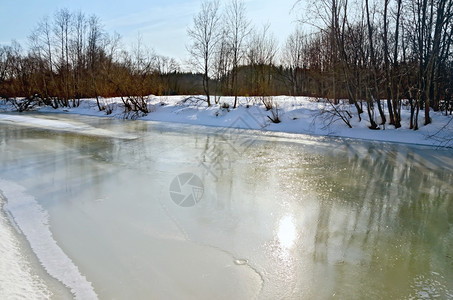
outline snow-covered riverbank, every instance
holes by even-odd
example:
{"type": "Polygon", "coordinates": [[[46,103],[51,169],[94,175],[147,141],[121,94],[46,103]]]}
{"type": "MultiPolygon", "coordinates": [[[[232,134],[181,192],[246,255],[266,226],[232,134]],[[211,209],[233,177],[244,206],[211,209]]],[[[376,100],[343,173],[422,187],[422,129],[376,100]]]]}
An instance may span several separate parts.
{"type": "MultiPolygon", "coordinates": [[[[423,126],[424,120],[421,112],[419,120],[420,129],[416,131],[409,129],[409,122],[410,112],[409,107],[402,107],[402,128],[396,129],[391,125],[381,126],[381,130],[370,130],[367,113],[362,113],[362,121],[359,121],[355,108],[351,106],[341,107],[350,111],[352,117],[350,121],[352,128],[350,128],[338,117],[325,112],[331,110],[330,104],[312,98],[281,96],[272,98],[275,108],[271,111],[266,110],[263,104],[253,97],[241,97],[237,109],[232,108],[234,99],[230,97],[222,97],[219,103],[208,107],[205,101],[199,100],[195,97],[181,96],[151,96],[148,101],[149,114],[124,114],[124,106],[120,98],[106,98],[101,100],[101,105],[108,108],[104,111],[99,111],[95,99],[84,99],[78,108],[64,108],[38,107],[37,110],[44,112],[53,112],[72,113],[95,116],[105,116],[119,118],[134,118],[145,120],[180,123],[209,126],[230,127],[268,131],[333,136],[381,141],[407,143],[440,146],[453,146],[453,124],[451,116],[446,116],[439,112],[431,112],[432,123],[427,126],[423,126]],[[277,112],[280,123],[273,123],[270,118],[275,118],[277,112]],[[108,115],[105,111],[111,111],[108,115]]],[[[11,111],[15,108],[11,104],[0,101],[0,111],[11,111]]]]}

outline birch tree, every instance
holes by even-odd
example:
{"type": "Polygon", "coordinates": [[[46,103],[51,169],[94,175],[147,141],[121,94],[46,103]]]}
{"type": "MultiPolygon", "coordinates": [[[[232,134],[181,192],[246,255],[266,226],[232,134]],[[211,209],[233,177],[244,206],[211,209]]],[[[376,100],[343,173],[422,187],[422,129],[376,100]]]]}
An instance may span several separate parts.
{"type": "Polygon", "coordinates": [[[213,1],[204,1],[201,6],[201,10],[193,19],[192,27],[188,28],[187,32],[189,37],[192,41],[191,45],[187,47],[187,49],[192,59],[192,63],[195,68],[203,74],[203,88],[208,106],[211,106],[209,84],[210,76],[213,66],[213,62],[217,45],[221,38],[219,6],[219,0],[215,0],[213,1]]]}
{"type": "Polygon", "coordinates": [[[245,50],[245,42],[251,31],[250,22],[246,15],[246,10],[244,2],[240,0],[231,0],[226,9],[226,30],[228,37],[232,58],[232,93],[234,96],[234,104],[233,108],[236,108],[238,96],[238,72],[239,64],[243,57],[245,50]]]}

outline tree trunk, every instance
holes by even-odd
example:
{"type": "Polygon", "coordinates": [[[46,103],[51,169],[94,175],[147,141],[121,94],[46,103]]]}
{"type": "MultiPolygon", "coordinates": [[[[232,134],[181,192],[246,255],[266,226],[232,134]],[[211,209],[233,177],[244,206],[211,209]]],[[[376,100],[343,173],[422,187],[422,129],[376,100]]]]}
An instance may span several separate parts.
{"type": "Polygon", "coordinates": [[[386,123],[386,118],[383,110],[381,105],[380,96],[378,92],[379,90],[377,78],[377,66],[373,38],[373,30],[372,25],[370,19],[369,5],[368,0],[366,0],[366,12],[368,32],[368,37],[370,50],[370,54],[373,72],[372,71],[373,85],[374,85],[373,90],[374,90],[371,95],[373,100],[377,102],[378,110],[380,114],[381,120],[382,125],[386,123]]]}

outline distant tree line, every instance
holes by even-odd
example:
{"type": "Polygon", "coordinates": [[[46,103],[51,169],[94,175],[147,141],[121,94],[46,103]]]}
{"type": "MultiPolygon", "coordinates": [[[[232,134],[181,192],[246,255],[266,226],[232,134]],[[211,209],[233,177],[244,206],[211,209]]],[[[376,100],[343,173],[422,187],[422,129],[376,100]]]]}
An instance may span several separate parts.
{"type": "MultiPolygon", "coordinates": [[[[161,95],[179,92],[176,82],[180,79],[190,87],[192,79],[187,79],[187,75],[179,73],[180,68],[175,59],[157,55],[142,45],[140,37],[129,52],[121,49],[119,35],[106,33],[97,16],[87,16],[81,12],[73,13],[64,8],[56,12],[52,18],[43,18],[29,36],[29,48],[26,52],[16,41],[9,45],[0,47],[0,97],[4,98],[25,97],[34,99],[38,98],[46,104],[55,107],[78,106],[81,98],[92,97],[97,99],[100,111],[104,109],[99,97],[121,96],[127,108],[146,111],[145,99],[147,95],[154,94],[161,95]]],[[[197,92],[189,88],[186,92],[197,92]]]]}
{"type": "Polygon", "coordinates": [[[367,0],[363,1],[335,0],[297,0],[295,9],[302,13],[301,22],[280,48],[266,24],[260,28],[252,26],[243,1],[231,0],[221,7],[219,0],[203,1],[187,32],[191,42],[187,47],[190,57],[191,73],[182,73],[179,63],[174,59],[156,54],[148,49],[139,38],[129,51],[122,49],[119,35],[106,33],[98,17],[71,12],[65,9],[57,11],[52,18],[45,18],[38,24],[29,37],[29,46],[26,51],[17,43],[0,47],[0,98],[24,97],[41,99],[43,103],[54,106],[78,106],[81,98],[90,97],[98,99],[99,110],[105,109],[100,97],[122,97],[126,109],[147,112],[147,95],[192,94],[204,94],[208,105],[219,100],[221,95],[234,95],[234,107],[238,106],[238,96],[254,96],[270,109],[274,106],[270,100],[273,95],[313,96],[325,98],[335,106],[341,99],[349,101],[357,111],[359,118],[365,110],[370,121],[370,129],[378,129],[381,124],[391,124],[397,128],[401,126],[401,109],[404,104],[411,108],[410,127],[417,130],[420,111],[424,112],[424,124],[430,124],[430,110],[452,110],[453,54],[453,0],[367,0]]]}

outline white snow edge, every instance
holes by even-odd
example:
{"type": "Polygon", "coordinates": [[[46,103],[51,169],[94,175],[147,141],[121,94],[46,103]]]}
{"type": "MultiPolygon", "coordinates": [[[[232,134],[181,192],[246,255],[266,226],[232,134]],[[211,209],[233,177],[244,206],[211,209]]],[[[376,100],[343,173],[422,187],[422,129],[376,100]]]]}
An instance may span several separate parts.
{"type": "Polygon", "coordinates": [[[77,267],[57,244],[53,237],[48,223],[49,219],[47,212],[38,204],[34,197],[26,193],[25,188],[17,183],[6,180],[0,178],[0,189],[7,201],[3,208],[13,216],[15,222],[30,244],[33,251],[36,255],[48,274],[60,281],[71,290],[76,299],[98,299],[98,298],[90,282],[82,275],[77,267]]]}

